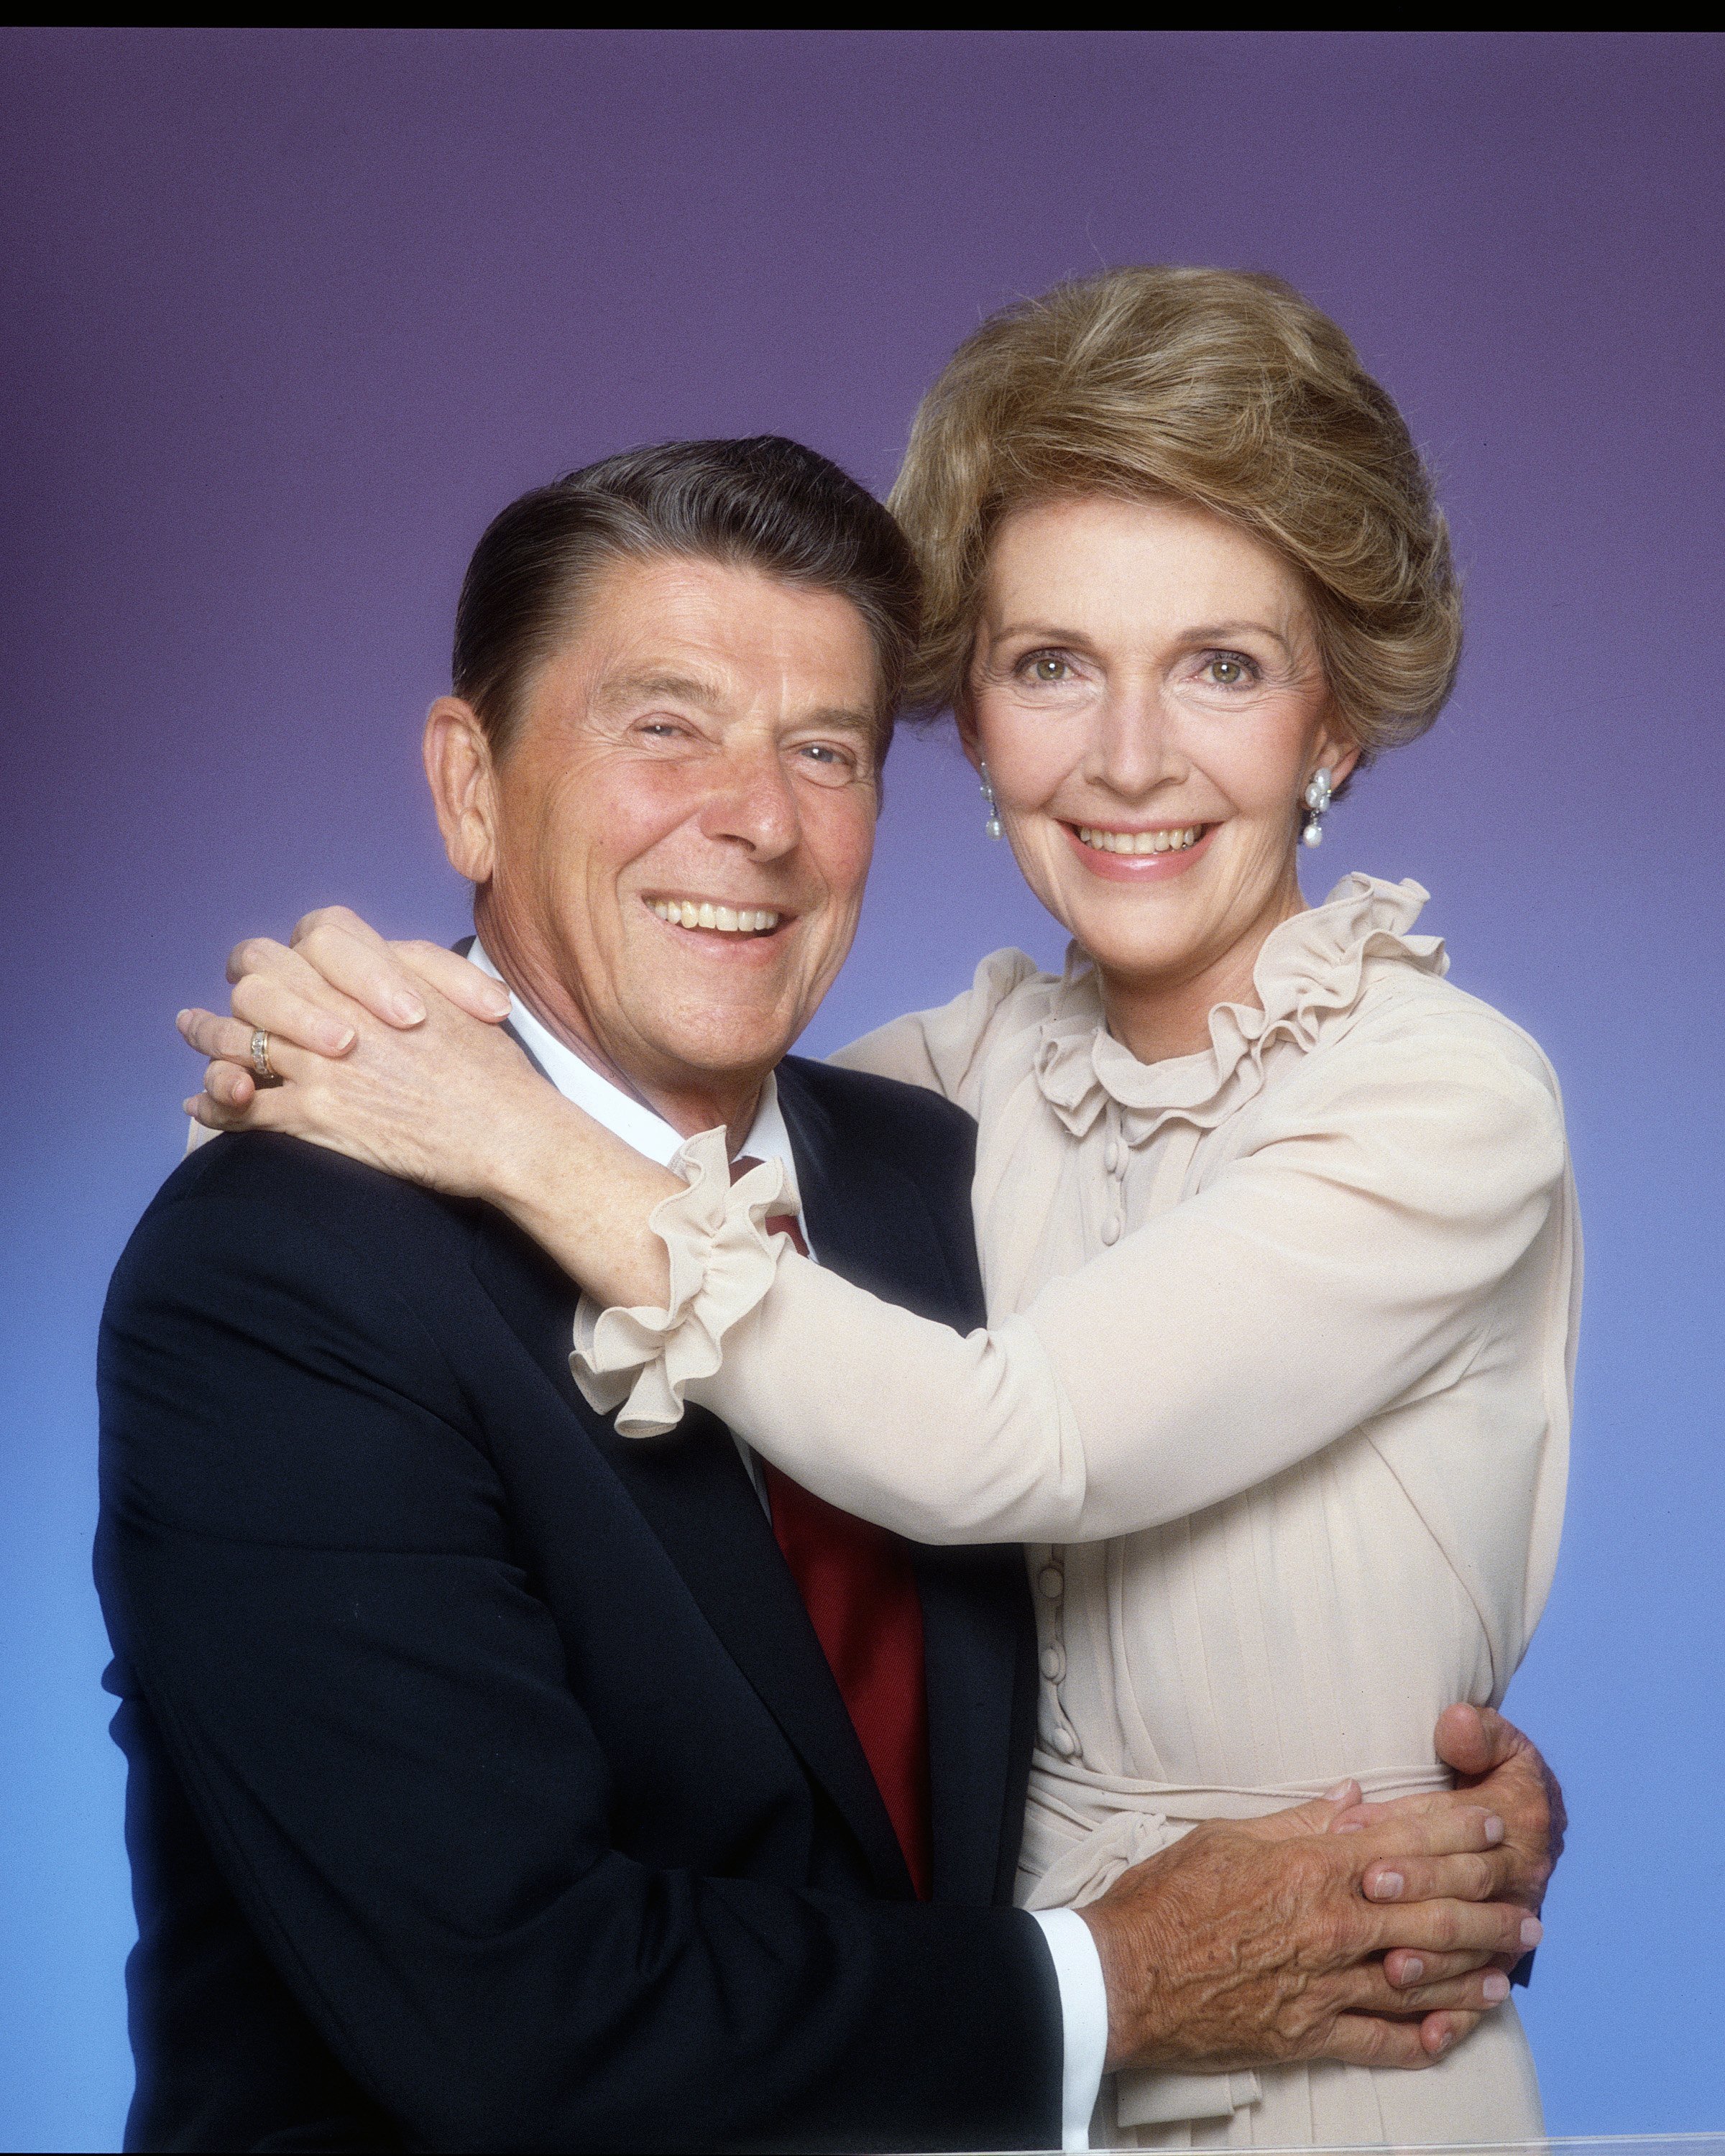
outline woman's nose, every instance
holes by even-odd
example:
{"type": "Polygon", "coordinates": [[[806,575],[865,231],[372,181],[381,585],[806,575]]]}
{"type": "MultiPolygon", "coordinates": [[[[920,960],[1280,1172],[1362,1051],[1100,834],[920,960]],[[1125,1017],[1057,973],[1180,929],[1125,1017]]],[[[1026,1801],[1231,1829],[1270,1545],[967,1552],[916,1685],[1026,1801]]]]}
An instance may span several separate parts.
{"type": "Polygon", "coordinates": [[[1090,775],[1117,795],[1129,799],[1146,794],[1178,771],[1178,761],[1162,701],[1153,687],[1112,690],[1099,707],[1090,775]]]}

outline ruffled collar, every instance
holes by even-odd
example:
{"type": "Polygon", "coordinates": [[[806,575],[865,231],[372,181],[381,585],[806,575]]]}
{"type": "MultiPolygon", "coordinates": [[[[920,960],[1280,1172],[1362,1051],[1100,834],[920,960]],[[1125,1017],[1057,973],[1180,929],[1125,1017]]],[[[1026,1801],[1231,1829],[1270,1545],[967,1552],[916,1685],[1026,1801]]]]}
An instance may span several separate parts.
{"type": "Polygon", "coordinates": [[[1441,939],[1407,934],[1430,895],[1411,879],[1395,885],[1353,872],[1335,886],[1323,903],[1282,923],[1267,937],[1253,972],[1260,1007],[1224,1002],[1210,1013],[1210,1047],[1194,1055],[1149,1064],[1140,1061],[1106,1031],[1094,966],[1073,946],[1053,1014],[1040,1025],[1034,1055],[1034,1073],[1042,1094],[1072,1136],[1083,1137],[1111,1098],[1119,1106],[1127,1142],[1139,1144],[1169,1118],[1212,1128],[1261,1089],[1265,1051],[1279,1040],[1312,1047],[1327,1026],[1353,1011],[1363,997],[1371,963],[1384,960],[1440,976],[1448,968],[1441,939]]]}

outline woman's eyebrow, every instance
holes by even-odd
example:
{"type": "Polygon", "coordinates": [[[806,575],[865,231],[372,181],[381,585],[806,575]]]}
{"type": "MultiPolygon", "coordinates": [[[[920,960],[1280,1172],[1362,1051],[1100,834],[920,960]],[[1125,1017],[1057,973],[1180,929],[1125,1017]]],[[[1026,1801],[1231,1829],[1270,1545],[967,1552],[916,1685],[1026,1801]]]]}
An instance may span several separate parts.
{"type": "Polygon", "coordinates": [[[1198,626],[1184,633],[1183,641],[1195,644],[1206,644],[1249,635],[1259,635],[1279,645],[1284,652],[1292,654],[1293,646],[1287,637],[1267,624],[1256,621],[1241,620],[1198,626]]]}
{"type": "MultiPolygon", "coordinates": [[[[1196,626],[1180,632],[1178,640],[1186,645],[1202,645],[1249,635],[1259,635],[1277,644],[1285,652],[1292,656],[1294,647],[1286,636],[1265,622],[1237,620],[1196,626]]],[[[1049,622],[1031,621],[1009,623],[991,631],[993,640],[1002,644],[1026,637],[1040,643],[1081,647],[1092,647],[1095,639],[1081,631],[1049,622]]]]}
{"type": "Polygon", "coordinates": [[[1023,637],[1052,644],[1089,645],[1093,640],[1083,632],[1070,627],[1061,627],[1051,622],[1034,621],[1008,623],[990,631],[992,640],[998,642],[1013,641],[1023,637]]]}

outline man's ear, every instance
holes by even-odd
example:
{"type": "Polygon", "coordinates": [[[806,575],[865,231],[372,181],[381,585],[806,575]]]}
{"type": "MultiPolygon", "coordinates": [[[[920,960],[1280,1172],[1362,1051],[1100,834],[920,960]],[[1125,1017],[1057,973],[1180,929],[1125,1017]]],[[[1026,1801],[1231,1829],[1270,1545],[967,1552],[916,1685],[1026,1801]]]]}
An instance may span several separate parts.
{"type": "Polygon", "coordinates": [[[495,870],[497,808],[495,763],[486,732],[471,706],[455,697],[444,696],[434,703],[427,716],[423,739],[423,759],[447,855],[456,872],[477,887],[490,882],[495,870]]]}

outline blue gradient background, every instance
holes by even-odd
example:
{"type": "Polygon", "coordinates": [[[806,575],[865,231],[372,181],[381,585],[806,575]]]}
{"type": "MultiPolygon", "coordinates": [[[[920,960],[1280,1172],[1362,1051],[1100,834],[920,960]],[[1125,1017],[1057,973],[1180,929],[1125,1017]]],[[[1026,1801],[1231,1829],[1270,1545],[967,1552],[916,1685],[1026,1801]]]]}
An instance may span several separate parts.
{"type": "MultiPolygon", "coordinates": [[[[93,1342],[105,1277],[134,1219],[177,1154],[192,1065],[170,1027],[177,1004],[216,998],[228,942],[339,896],[394,932],[459,932],[463,896],[437,849],[415,758],[465,555],[487,516],[516,490],[616,446],[669,435],[786,430],[886,485],[918,391],[983,311],[1071,271],[1158,258],[1274,268],[1340,316],[1437,464],[1470,586],[1471,644],[1458,696],[1435,736],[1376,772],[1334,817],[1317,883],[1353,865],[1427,883],[1460,979],[1533,1029],[1563,1075],[1589,1236],[1587,1313],[1569,1530],[1550,1613],[1510,1702],[1564,1773],[1576,1823],[1527,2010],[1557,2132],[1725,2127],[1719,1651],[1721,679],[1722,42],[1697,37],[4,32],[3,172],[5,972],[0,1879],[0,2141],[11,2148],[113,2146],[130,2087],[120,1975],[131,1925],[87,1550],[94,1511],[93,1342]]],[[[962,985],[979,952],[1012,941],[1052,959],[1059,941],[982,830],[968,773],[941,740],[900,746],[858,952],[809,1039],[816,1049],[962,985]]]]}

